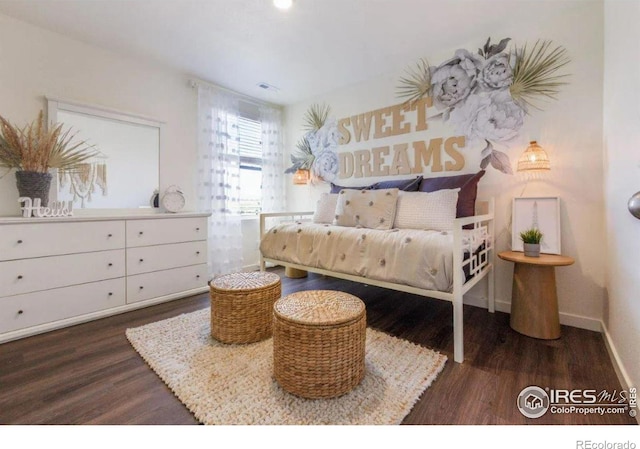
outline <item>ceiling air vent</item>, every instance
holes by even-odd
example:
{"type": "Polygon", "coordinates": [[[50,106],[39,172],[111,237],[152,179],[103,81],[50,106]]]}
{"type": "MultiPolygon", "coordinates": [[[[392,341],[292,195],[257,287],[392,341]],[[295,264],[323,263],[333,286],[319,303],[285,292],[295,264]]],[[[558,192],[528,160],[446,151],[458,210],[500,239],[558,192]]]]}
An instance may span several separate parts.
{"type": "Polygon", "coordinates": [[[277,87],[264,82],[261,82],[257,84],[257,86],[265,90],[276,92],[278,92],[280,89],[277,87]]]}

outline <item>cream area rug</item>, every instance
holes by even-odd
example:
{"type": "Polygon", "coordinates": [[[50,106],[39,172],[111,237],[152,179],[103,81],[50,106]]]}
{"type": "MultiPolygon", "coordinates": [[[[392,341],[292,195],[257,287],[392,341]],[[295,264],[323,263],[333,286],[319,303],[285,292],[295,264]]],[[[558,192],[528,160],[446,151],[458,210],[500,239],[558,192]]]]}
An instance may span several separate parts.
{"type": "Polygon", "coordinates": [[[409,412],[424,390],[428,388],[445,365],[446,356],[414,344],[368,328],[366,338],[366,374],[360,385],[346,395],[331,399],[304,399],[290,394],[283,390],[272,377],[272,339],[248,345],[227,345],[218,342],[210,337],[210,313],[209,308],[136,328],[127,329],[126,336],[135,349],[201,423],[207,424],[228,425],[340,425],[370,425],[399,424],[409,412]]]}

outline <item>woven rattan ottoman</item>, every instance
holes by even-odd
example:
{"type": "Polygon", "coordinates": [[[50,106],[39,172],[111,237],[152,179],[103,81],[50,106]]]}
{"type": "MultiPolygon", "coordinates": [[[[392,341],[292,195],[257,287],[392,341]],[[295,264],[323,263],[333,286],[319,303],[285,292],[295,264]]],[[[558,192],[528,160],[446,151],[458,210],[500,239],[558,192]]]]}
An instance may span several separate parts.
{"type": "Polygon", "coordinates": [[[273,304],[281,297],[281,284],[279,276],[273,273],[263,272],[240,272],[224,275],[216,278],[209,283],[211,304],[211,336],[222,343],[251,343],[267,339],[272,336],[273,304]]]}
{"type": "Polygon", "coordinates": [[[365,374],[365,358],[366,316],[364,303],[357,297],[343,292],[322,290],[314,290],[294,293],[278,300],[274,305],[273,334],[274,362],[274,377],[283,389],[298,396],[309,398],[328,398],[342,395],[350,391],[360,383],[365,374]]]}

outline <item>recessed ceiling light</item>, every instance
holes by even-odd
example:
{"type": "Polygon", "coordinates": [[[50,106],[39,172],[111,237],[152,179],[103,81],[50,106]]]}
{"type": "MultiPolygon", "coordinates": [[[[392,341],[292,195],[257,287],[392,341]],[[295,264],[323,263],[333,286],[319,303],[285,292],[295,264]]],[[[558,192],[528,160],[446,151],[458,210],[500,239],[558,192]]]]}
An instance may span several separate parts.
{"type": "Polygon", "coordinates": [[[293,0],[273,0],[273,4],[278,8],[283,10],[287,10],[288,9],[292,6],[293,0]]]}

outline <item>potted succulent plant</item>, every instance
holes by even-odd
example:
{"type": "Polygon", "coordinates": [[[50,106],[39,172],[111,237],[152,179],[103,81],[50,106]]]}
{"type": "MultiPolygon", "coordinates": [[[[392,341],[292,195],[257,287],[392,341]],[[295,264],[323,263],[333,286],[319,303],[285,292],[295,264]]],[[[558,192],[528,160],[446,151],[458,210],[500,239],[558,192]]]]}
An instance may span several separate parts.
{"type": "Polygon", "coordinates": [[[523,242],[524,250],[524,255],[531,257],[540,257],[540,243],[544,235],[536,228],[531,228],[520,232],[520,237],[523,242]]]}
{"type": "Polygon", "coordinates": [[[41,110],[37,119],[23,128],[19,128],[0,116],[0,167],[16,169],[16,177],[18,190],[21,197],[40,198],[43,206],[47,206],[49,191],[52,175],[49,170],[53,168],[64,170],[72,170],[79,164],[94,156],[93,146],[87,145],[85,141],[73,142],[75,134],[71,134],[70,129],[63,131],[63,123],[47,127],[41,110]]]}

